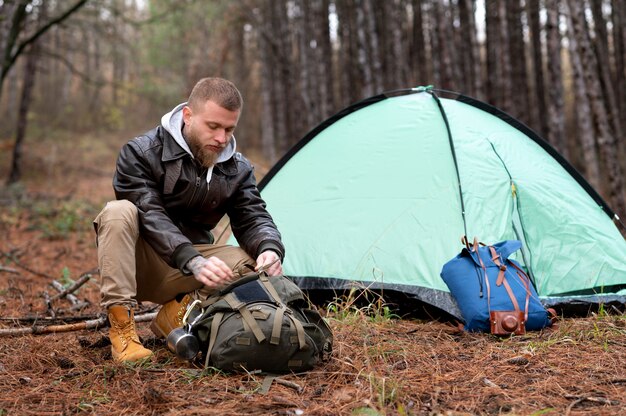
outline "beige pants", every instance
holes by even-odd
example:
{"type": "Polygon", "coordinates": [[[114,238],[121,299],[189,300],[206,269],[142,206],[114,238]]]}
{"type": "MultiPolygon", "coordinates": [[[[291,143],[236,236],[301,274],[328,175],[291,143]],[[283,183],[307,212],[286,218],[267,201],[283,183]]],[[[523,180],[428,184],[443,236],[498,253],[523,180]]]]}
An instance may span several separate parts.
{"type": "MultiPolygon", "coordinates": [[[[122,305],[135,306],[137,302],[146,301],[162,304],[174,299],[176,295],[196,291],[196,296],[205,296],[215,291],[200,283],[192,276],[185,276],[177,269],[171,268],[165,262],[140,235],[137,207],[127,200],[109,201],[94,220],[97,236],[97,248],[100,277],[101,304],[104,309],[112,305],[122,305]]],[[[240,248],[232,246],[207,244],[193,245],[205,257],[216,256],[226,263],[236,273],[245,264],[255,266],[255,261],[240,248]]]]}

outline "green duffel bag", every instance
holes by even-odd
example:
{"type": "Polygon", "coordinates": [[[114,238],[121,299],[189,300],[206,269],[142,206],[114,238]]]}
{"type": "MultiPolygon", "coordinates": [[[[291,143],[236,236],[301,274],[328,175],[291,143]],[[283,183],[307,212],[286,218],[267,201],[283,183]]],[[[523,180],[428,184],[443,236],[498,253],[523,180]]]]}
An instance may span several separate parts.
{"type": "Polygon", "coordinates": [[[251,371],[258,370],[269,373],[299,372],[309,370],[329,358],[332,351],[333,336],[329,327],[317,311],[309,308],[301,290],[295,283],[283,276],[268,276],[264,273],[251,273],[244,276],[205,301],[196,301],[189,306],[187,321],[187,331],[197,338],[205,367],[213,367],[227,371],[251,371]]]}

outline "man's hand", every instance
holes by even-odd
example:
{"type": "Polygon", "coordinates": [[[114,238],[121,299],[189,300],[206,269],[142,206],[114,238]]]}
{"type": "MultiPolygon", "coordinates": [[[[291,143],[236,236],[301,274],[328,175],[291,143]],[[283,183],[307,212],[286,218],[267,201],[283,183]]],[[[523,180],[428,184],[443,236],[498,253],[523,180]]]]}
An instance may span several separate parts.
{"type": "Polygon", "coordinates": [[[256,266],[255,270],[259,271],[258,270],[263,267],[267,265],[271,264],[266,271],[269,276],[273,276],[282,275],[283,272],[281,263],[280,258],[276,252],[272,250],[266,250],[260,254],[256,260],[256,266]]]}
{"type": "Polygon", "coordinates": [[[193,273],[194,278],[208,287],[215,288],[223,286],[233,280],[234,276],[232,271],[223,261],[216,257],[205,258],[201,256],[197,256],[188,261],[186,267],[193,273]]]}

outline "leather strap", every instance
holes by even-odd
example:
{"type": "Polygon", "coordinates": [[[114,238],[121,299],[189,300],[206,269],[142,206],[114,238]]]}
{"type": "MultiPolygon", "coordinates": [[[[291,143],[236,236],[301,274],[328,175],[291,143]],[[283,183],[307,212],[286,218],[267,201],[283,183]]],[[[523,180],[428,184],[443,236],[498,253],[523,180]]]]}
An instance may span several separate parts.
{"type": "MultiPolygon", "coordinates": [[[[488,247],[492,256],[492,260],[499,268],[499,273],[496,281],[497,287],[503,284],[511,300],[516,311],[521,311],[519,304],[505,276],[505,272],[508,267],[500,262],[500,256],[492,245],[488,247]]],[[[516,269],[517,275],[524,287],[526,292],[524,314],[526,321],[528,318],[528,314],[530,295],[530,286],[529,288],[530,281],[525,272],[511,261],[507,259],[507,262],[516,269]]]]}
{"type": "Polygon", "coordinates": [[[525,320],[529,319],[528,318],[528,314],[530,297],[531,292],[530,287],[531,282],[529,277],[523,270],[512,262],[510,261],[508,262],[516,269],[518,277],[524,286],[526,290],[525,309],[525,320]]]}
{"type": "MultiPolygon", "coordinates": [[[[504,277],[503,279],[503,283],[506,290],[513,304],[515,311],[521,311],[519,305],[515,296],[508,282],[504,277]]],[[[525,312],[525,317],[527,314],[527,309],[525,312]]]]}
{"type": "Polygon", "coordinates": [[[503,283],[505,274],[507,267],[500,262],[499,257],[500,257],[493,246],[489,246],[489,249],[492,256],[492,260],[496,266],[498,266],[500,270],[498,276],[496,280],[496,285],[500,287],[503,283]]]}

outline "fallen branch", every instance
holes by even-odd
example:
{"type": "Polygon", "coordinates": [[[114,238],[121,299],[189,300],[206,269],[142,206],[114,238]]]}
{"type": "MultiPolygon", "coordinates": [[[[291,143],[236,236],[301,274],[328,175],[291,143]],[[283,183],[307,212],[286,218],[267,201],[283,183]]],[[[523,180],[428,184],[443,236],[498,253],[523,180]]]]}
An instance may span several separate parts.
{"type": "Polygon", "coordinates": [[[5,272],[10,273],[19,274],[19,271],[15,269],[10,268],[2,266],[0,266],[0,272],[5,272]]]}
{"type": "MultiPolygon", "coordinates": [[[[0,317],[0,321],[9,322],[17,325],[24,324],[35,324],[38,322],[42,322],[47,325],[56,324],[65,324],[71,322],[79,322],[98,319],[104,315],[100,313],[62,316],[60,313],[54,317],[49,316],[35,315],[16,317],[0,317]]],[[[156,304],[149,307],[141,307],[136,310],[136,316],[141,316],[155,311],[158,308],[162,305],[156,304]]]]}
{"type": "MultiPolygon", "coordinates": [[[[89,305],[89,303],[84,301],[79,300],[76,296],[70,293],[65,293],[65,297],[72,305],[71,310],[80,309],[84,307],[89,305]]],[[[52,280],[51,285],[60,293],[67,291],[62,284],[56,280],[52,280]]],[[[56,297],[57,296],[50,298],[51,303],[56,297]]]]}
{"type": "Polygon", "coordinates": [[[487,378],[485,377],[484,376],[482,380],[485,385],[489,387],[494,387],[498,388],[501,386],[498,386],[498,385],[487,378]]]}
{"type": "Polygon", "coordinates": [[[58,323],[62,324],[70,322],[76,322],[95,319],[99,318],[102,314],[87,314],[89,315],[69,316],[55,316],[57,317],[34,315],[36,316],[10,317],[0,317],[0,321],[10,322],[16,324],[31,324],[39,322],[46,322],[46,324],[58,323]]]}
{"type": "Polygon", "coordinates": [[[608,399],[601,397],[582,397],[567,395],[566,398],[571,399],[577,399],[568,405],[566,410],[565,415],[569,415],[574,407],[579,404],[586,401],[603,404],[604,405],[609,405],[618,404],[619,402],[608,399]]]}
{"type": "MultiPolygon", "coordinates": [[[[90,280],[92,276],[92,274],[97,272],[97,268],[89,271],[82,274],[79,279],[67,288],[64,289],[59,293],[51,298],[51,301],[53,301],[60,298],[65,297],[71,294],[86,283],[86,282],[90,280]]],[[[69,301],[69,296],[68,299],[69,301]]]]}
{"type": "Polygon", "coordinates": [[[293,389],[297,391],[298,393],[302,392],[303,388],[299,385],[296,383],[280,378],[276,378],[275,377],[274,382],[293,389]]]}
{"type": "MultiPolygon", "coordinates": [[[[82,330],[103,328],[109,326],[108,318],[104,316],[97,319],[85,321],[77,323],[64,325],[53,325],[43,326],[35,325],[30,327],[24,328],[0,329],[0,337],[4,336],[27,335],[31,334],[36,335],[55,333],[68,332],[82,330]]],[[[150,321],[156,317],[157,312],[148,314],[135,316],[135,322],[145,322],[150,321]]]]}

